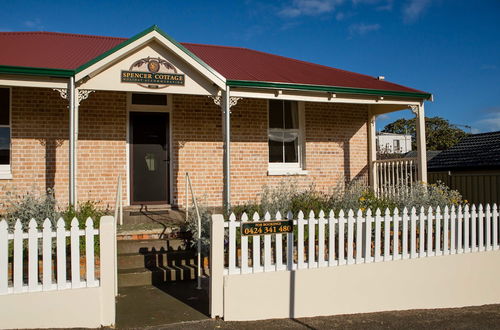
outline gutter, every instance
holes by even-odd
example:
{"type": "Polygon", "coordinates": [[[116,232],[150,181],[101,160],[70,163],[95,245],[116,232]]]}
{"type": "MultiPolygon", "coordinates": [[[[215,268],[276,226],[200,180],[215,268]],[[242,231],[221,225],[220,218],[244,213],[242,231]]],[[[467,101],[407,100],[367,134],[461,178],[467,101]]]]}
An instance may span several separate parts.
{"type": "Polygon", "coordinates": [[[68,78],[75,75],[75,71],[67,69],[62,69],[40,68],[34,67],[14,66],[0,65],[0,74],[9,74],[24,75],[37,76],[60,77],[68,78]]]}
{"type": "Polygon", "coordinates": [[[369,95],[380,96],[389,96],[408,97],[427,100],[432,100],[433,96],[429,93],[419,92],[409,92],[385,90],[345,87],[321,85],[295,84],[290,83],[270,82],[239,80],[227,80],[227,85],[233,87],[246,87],[293,90],[320,92],[340,93],[349,94],[369,95]]]}

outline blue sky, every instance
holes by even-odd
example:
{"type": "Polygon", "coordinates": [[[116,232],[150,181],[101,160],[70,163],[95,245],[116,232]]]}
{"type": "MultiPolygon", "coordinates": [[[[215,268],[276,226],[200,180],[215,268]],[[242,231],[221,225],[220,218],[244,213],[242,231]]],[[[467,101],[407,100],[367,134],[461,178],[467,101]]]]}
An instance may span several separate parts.
{"type": "MultiPolygon", "coordinates": [[[[426,103],[427,116],[443,116],[455,124],[472,126],[472,132],[500,131],[500,0],[359,0],[215,1],[24,1],[0,0],[0,31],[34,31],[38,30],[129,37],[156,23],[178,41],[238,46],[246,47],[375,76],[384,75],[387,80],[433,93],[436,101],[426,103]]],[[[410,117],[410,111],[401,111],[378,119],[379,128],[399,117],[410,117]]]]}

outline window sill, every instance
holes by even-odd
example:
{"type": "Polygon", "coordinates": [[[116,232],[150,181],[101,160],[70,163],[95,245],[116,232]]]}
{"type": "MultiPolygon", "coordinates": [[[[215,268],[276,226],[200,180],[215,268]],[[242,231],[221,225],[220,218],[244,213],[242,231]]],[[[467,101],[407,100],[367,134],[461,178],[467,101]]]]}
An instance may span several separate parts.
{"type": "Polygon", "coordinates": [[[301,169],[297,168],[298,169],[282,168],[268,168],[268,176],[282,176],[301,175],[307,175],[309,171],[301,169]]]}
{"type": "Polygon", "coordinates": [[[0,180],[8,180],[13,179],[12,173],[8,172],[0,172],[0,180]]]}

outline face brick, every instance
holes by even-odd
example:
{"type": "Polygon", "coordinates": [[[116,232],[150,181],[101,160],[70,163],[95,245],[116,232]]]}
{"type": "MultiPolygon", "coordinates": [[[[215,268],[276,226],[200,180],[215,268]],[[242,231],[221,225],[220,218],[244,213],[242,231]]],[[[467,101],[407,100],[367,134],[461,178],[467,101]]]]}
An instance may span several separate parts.
{"type": "MultiPolygon", "coordinates": [[[[12,87],[12,180],[0,180],[0,198],[5,199],[5,193],[10,190],[19,195],[29,191],[53,188],[61,207],[68,202],[68,146],[69,118],[67,101],[61,98],[58,93],[50,89],[12,87]]],[[[313,183],[318,190],[326,192],[341,181],[357,179],[368,180],[367,105],[317,103],[305,103],[305,161],[308,174],[293,177],[304,189],[313,183]]],[[[195,194],[205,205],[220,206],[222,202],[223,171],[222,116],[221,110],[207,96],[173,95],[172,124],[172,167],[173,203],[182,207],[185,203],[185,172],[190,173],[195,194]]],[[[114,207],[117,177],[121,174],[126,184],[127,168],[126,138],[127,130],[127,94],[122,92],[96,91],[80,104],[79,111],[79,128],[77,181],[79,201],[94,200],[105,206],[114,207]]],[[[268,165],[267,101],[259,99],[242,99],[232,108],[231,181],[232,203],[236,204],[257,200],[264,185],[273,185],[290,177],[272,176],[267,175],[268,165]]],[[[123,198],[126,204],[128,189],[124,183],[123,198]]]]}

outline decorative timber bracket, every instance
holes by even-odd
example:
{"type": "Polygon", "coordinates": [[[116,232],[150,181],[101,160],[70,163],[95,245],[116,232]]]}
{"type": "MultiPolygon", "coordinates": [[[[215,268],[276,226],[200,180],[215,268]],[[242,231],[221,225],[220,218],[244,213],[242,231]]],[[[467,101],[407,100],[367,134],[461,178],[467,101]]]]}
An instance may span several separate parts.
{"type": "Polygon", "coordinates": [[[420,107],[421,106],[415,105],[410,105],[408,106],[411,111],[414,115],[418,116],[419,111],[420,107]]]}
{"type": "MultiPolygon", "coordinates": [[[[79,106],[81,102],[89,97],[90,93],[95,92],[95,90],[79,89],[77,89],[78,95],[77,99],[77,103],[79,106]]],[[[52,90],[59,92],[60,96],[64,99],[68,99],[68,93],[66,88],[56,88],[52,90]]]]}
{"type": "MultiPolygon", "coordinates": [[[[220,107],[222,107],[223,97],[219,95],[217,96],[207,96],[212,99],[214,103],[215,104],[220,107]]],[[[240,97],[230,97],[230,102],[229,107],[231,108],[237,104],[240,99],[243,99],[240,97]]]]}

